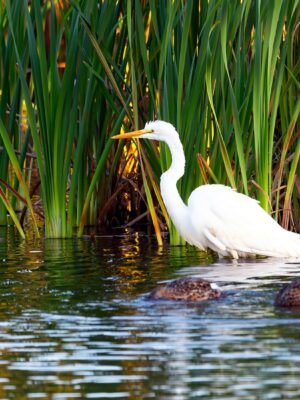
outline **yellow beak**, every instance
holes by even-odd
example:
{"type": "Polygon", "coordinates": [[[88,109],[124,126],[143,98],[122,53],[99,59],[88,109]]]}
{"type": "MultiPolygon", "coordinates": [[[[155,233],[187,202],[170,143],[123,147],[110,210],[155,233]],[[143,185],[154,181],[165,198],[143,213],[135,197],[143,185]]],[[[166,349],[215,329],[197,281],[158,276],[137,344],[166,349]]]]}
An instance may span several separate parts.
{"type": "Polygon", "coordinates": [[[143,130],[139,130],[126,133],[113,136],[112,139],[119,139],[136,138],[142,136],[144,134],[154,132],[150,129],[141,129],[143,130]]]}

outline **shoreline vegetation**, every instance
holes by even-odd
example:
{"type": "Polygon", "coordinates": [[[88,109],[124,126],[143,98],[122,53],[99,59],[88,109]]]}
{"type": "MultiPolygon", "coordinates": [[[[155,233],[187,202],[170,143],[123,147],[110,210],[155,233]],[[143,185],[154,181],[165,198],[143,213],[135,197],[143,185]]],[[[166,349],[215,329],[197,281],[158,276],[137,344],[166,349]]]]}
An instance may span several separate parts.
{"type": "Polygon", "coordinates": [[[0,1],[0,225],[7,225],[11,219],[22,237],[26,237],[25,215],[29,216],[36,236],[42,235],[48,238],[63,238],[83,235],[86,227],[130,227],[145,221],[151,222],[159,244],[168,230],[171,244],[182,243],[166,212],[159,190],[159,176],[170,165],[170,154],[163,144],[122,141],[117,143],[110,139],[115,134],[143,127],[147,120],[162,119],[171,122],[179,132],[186,156],[186,173],[177,186],[185,202],[196,185],[221,182],[259,200],[261,205],[286,229],[300,232],[300,22],[300,0],[275,1],[271,8],[267,2],[246,0],[233,4],[228,0],[175,0],[171,2],[157,0],[99,1],[70,0],[48,1],[0,1]]]}

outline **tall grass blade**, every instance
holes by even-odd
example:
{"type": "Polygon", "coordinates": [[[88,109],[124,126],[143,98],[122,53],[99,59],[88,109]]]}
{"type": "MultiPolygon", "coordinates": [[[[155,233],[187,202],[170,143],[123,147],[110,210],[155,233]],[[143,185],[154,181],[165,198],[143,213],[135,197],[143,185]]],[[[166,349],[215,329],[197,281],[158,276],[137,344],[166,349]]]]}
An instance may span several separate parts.
{"type": "MultiPolygon", "coordinates": [[[[14,150],[5,127],[1,119],[0,120],[0,134],[2,138],[4,144],[9,156],[11,163],[24,194],[28,206],[32,216],[34,229],[37,237],[39,237],[39,232],[30,196],[29,191],[28,191],[24,177],[20,168],[20,166],[14,150]]],[[[10,213],[12,215],[12,214],[10,205],[8,209],[10,213]]],[[[5,203],[6,207],[8,207],[8,203],[5,203]]],[[[15,222],[15,218],[12,216],[12,217],[15,222]]],[[[19,231],[20,233],[20,229],[18,227],[19,231]]]]}
{"type": "Polygon", "coordinates": [[[15,213],[11,205],[6,197],[4,192],[0,186],[0,197],[2,201],[10,215],[15,225],[19,232],[20,236],[24,239],[25,239],[25,234],[15,213]]]}

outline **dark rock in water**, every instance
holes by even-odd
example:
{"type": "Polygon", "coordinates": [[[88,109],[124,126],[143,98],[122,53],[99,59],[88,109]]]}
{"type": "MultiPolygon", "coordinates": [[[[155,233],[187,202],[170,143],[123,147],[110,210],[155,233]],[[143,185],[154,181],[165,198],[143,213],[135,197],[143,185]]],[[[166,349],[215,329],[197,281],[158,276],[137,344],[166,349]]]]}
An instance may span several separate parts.
{"type": "Polygon", "coordinates": [[[156,288],[150,293],[149,298],[152,299],[181,300],[186,301],[202,301],[212,299],[216,299],[220,298],[222,293],[217,287],[217,286],[204,279],[198,278],[184,278],[175,280],[163,286],[156,288]]]}
{"type": "Polygon", "coordinates": [[[275,305],[281,307],[300,307],[300,280],[295,280],[295,281],[291,283],[286,285],[280,290],[275,299],[275,305]]]}

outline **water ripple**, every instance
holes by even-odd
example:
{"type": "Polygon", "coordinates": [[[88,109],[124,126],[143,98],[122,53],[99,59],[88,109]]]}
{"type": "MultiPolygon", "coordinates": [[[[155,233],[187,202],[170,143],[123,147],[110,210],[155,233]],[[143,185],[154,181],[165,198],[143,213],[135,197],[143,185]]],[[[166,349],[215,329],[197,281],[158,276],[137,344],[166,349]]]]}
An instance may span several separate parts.
{"type": "Polygon", "coordinates": [[[300,323],[299,312],[276,310],[273,305],[274,295],[283,283],[299,276],[300,270],[299,264],[289,264],[273,260],[257,260],[233,264],[227,261],[214,263],[196,250],[183,247],[161,249],[141,235],[141,238],[109,237],[94,240],[38,241],[34,243],[24,243],[12,238],[0,242],[0,264],[1,268],[0,287],[0,387],[1,399],[21,398],[38,399],[108,398],[127,399],[149,398],[170,399],[202,398],[243,399],[300,399],[299,378],[300,348],[299,343],[300,323]],[[150,302],[144,295],[158,284],[182,276],[200,276],[217,282],[228,295],[219,301],[200,304],[187,304],[176,302],[150,302]]]}

